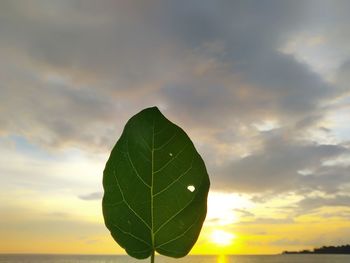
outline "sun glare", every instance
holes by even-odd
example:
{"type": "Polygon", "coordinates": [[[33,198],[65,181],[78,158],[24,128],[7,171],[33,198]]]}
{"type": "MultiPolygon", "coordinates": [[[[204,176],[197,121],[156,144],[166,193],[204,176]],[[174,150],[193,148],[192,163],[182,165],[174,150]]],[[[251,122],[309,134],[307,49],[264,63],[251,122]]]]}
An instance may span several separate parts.
{"type": "Polygon", "coordinates": [[[222,230],[214,230],[211,235],[211,238],[212,242],[218,245],[222,246],[226,246],[230,245],[235,238],[235,235],[231,233],[226,232],[222,230]]]}
{"type": "Polygon", "coordinates": [[[238,221],[238,217],[236,209],[243,209],[248,208],[252,206],[251,202],[246,198],[238,195],[230,193],[214,192],[210,192],[208,199],[208,212],[206,220],[207,225],[220,226],[230,225],[238,221]]]}

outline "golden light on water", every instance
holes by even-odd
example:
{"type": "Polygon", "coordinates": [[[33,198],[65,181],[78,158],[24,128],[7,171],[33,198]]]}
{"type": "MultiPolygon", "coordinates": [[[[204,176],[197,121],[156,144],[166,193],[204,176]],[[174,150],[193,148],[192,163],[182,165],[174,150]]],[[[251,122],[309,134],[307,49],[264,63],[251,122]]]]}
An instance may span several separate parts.
{"type": "Polygon", "coordinates": [[[236,236],[232,233],[227,232],[222,230],[214,230],[211,235],[211,241],[216,244],[220,246],[226,246],[231,245],[236,236]]]}
{"type": "Polygon", "coordinates": [[[219,255],[217,258],[217,263],[227,263],[228,261],[227,257],[225,256],[227,255],[219,255]]]}

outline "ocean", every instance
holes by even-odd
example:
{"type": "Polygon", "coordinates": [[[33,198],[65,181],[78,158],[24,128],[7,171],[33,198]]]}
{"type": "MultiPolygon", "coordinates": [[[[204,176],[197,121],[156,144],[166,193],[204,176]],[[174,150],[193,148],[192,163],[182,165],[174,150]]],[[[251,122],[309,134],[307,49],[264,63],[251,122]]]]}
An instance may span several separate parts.
{"type": "MultiPolygon", "coordinates": [[[[350,255],[278,255],[236,256],[238,255],[230,256],[189,256],[179,259],[175,259],[159,256],[157,254],[155,262],[158,263],[231,263],[350,263],[350,255]]],[[[144,260],[137,260],[127,256],[97,255],[37,255],[29,254],[31,255],[0,254],[0,263],[77,263],[141,263],[150,262],[150,259],[144,260]]]]}

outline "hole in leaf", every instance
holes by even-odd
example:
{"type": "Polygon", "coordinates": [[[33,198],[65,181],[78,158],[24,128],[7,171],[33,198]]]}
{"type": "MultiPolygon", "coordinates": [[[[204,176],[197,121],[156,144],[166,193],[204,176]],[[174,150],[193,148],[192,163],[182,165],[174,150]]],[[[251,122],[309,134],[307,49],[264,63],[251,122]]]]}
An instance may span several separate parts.
{"type": "Polygon", "coordinates": [[[173,156],[173,155],[170,151],[169,156],[173,156]]]}
{"type": "Polygon", "coordinates": [[[190,192],[194,192],[195,191],[195,187],[192,185],[188,185],[187,188],[190,192]]]}

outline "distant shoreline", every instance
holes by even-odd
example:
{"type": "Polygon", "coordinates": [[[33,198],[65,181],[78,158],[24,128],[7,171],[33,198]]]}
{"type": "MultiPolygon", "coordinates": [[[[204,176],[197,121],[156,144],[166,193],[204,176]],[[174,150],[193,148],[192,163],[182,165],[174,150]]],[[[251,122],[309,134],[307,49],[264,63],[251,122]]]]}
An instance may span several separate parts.
{"type": "Polygon", "coordinates": [[[324,246],[320,248],[316,248],[312,250],[291,251],[283,251],[282,254],[350,254],[350,245],[343,245],[339,246],[324,246]]]}

